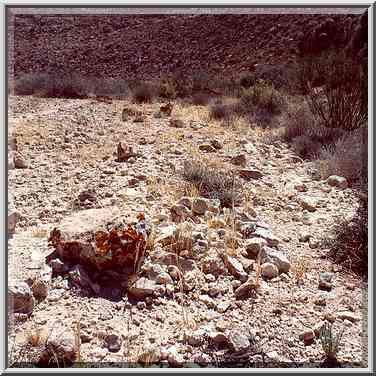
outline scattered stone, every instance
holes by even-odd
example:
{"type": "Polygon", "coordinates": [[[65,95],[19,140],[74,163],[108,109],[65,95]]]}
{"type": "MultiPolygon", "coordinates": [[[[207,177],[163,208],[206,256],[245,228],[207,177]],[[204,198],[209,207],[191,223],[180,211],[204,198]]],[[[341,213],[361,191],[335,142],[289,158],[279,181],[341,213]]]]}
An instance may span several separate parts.
{"type": "Polygon", "coordinates": [[[240,285],[235,291],[235,295],[236,299],[247,299],[251,297],[255,297],[257,288],[255,282],[251,279],[246,282],[240,285]]]}
{"type": "Polygon", "coordinates": [[[276,265],[267,262],[261,265],[261,273],[263,277],[270,279],[274,278],[278,276],[278,269],[276,265]]]}
{"type": "Polygon", "coordinates": [[[211,141],[210,139],[210,144],[217,150],[219,150],[223,148],[223,146],[221,142],[216,139],[212,139],[211,141]]]}
{"type": "Polygon", "coordinates": [[[345,189],[348,187],[348,183],[346,178],[340,176],[334,175],[327,177],[327,183],[331,186],[336,187],[341,189],[345,189]]]}
{"type": "Polygon", "coordinates": [[[307,185],[302,182],[297,182],[294,184],[294,188],[299,192],[307,192],[308,190],[307,185]]]}
{"type": "Polygon", "coordinates": [[[45,360],[49,359],[53,363],[57,363],[61,365],[74,362],[76,358],[77,351],[76,346],[76,341],[75,336],[73,332],[64,328],[60,327],[58,329],[54,326],[49,335],[46,345],[46,351],[43,356],[45,360]]]}
{"type": "Polygon", "coordinates": [[[137,155],[133,150],[133,148],[121,142],[118,144],[117,151],[117,160],[118,162],[122,162],[126,161],[132,157],[136,157],[137,155]]]}
{"type": "Polygon", "coordinates": [[[110,352],[117,352],[121,349],[121,345],[122,343],[121,339],[118,335],[114,334],[109,334],[111,335],[106,336],[105,341],[106,346],[110,352]]]}
{"type": "Polygon", "coordinates": [[[217,310],[219,313],[223,313],[227,311],[227,309],[232,305],[227,301],[221,301],[217,306],[217,310]]]}
{"type": "Polygon", "coordinates": [[[146,297],[146,296],[150,296],[153,295],[156,290],[156,286],[155,282],[144,277],[142,277],[136,281],[128,290],[131,295],[138,299],[142,299],[146,297]]]}
{"type": "Polygon", "coordinates": [[[164,252],[163,253],[155,257],[154,261],[162,265],[166,265],[168,266],[173,265],[178,267],[183,273],[194,270],[197,268],[195,261],[191,259],[187,259],[177,255],[176,253],[164,252]]]}
{"type": "Polygon", "coordinates": [[[17,152],[16,151],[14,158],[14,167],[17,169],[27,169],[28,167],[28,165],[25,160],[21,153],[17,152]]]}
{"type": "Polygon", "coordinates": [[[164,272],[162,272],[162,273],[158,275],[156,279],[156,283],[164,285],[167,284],[171,284],[173,282],[172,279],[168,273],[164,272]]]}
{"type": "Polygon", "coordinates": [[[231,331],[228,335],[228,342],[232,350],[233,351],[237,353],[238,352],[246,351],[250,346],[250,342],[249,341],[248,336],[239,331],[231,331]]]}
{"type": "Polygon", "coordinates": [[[230,161],[231,161],[231,163],[237,166],[242,166],[242,167],[246,166],[247,162],[247,159],[246,154],[238,154],[240,155],[233,156],[230,161]]]}
{"type": "Polygon", "coordinates": [[[221,346],[228,346],[228,342],[229,342],[228,336],[221,332],[209,332],[208,336],[210,340],[214,345],[221,346]]]}
{"type": "Polygon", "coordinates": [[[266,239],[261,238],[253,237],[255,238],[247,239],[245,241],[245,249],[247,253],[248,257],[253,258],[251,259],[256,259],[258,255],[262,252],[267,243],[266,239]]]}
{"type": "Polygon", "coordinates": [[[326,306],[327,302],[327,298],[326,295],[320,294],[321,295],[317,295],[314,299],[314,304],[318,305],[319,306],[326,306]]]}
{"type": "Polygon", "coordinates": [[[9,210],[8,215],[8,235],[11,235],[15,233],[16,226],[21,217],[21,213],[18,211],[14,209],[13,210],[9,210]]]}
{"type": "Polygon", "coordinates": [[[361,319],[360,317],[356,315],[352,312],[348,311],[343,311],[345,312],[339,312],[337,315],[338,318],[343,320],[347,320],[353,323],[356,322],[360,321],[361,319]]]}
{"type": "Polygon", "coordinates": [[[192,346],[199,346],[204,344],[205,340],[205,336],[207,332],[207,331],[201,328],[197,330],[196,330],[193,332],[187,334],[186,337],[188,344],[192,346]]]}
{"type": "Polygon", "coordinates": [[[215,152],[216,150],[216,148],[210,144],[203,144],[199,145],[199,147],[200,152],[201,151],[208,152],[215,152]]]}
{"type": "Polygon", "coordinates": [[[321,272],[319,275],[319,289],[329,291],[332,289],[333,285],[332,286],[332,281],[334,274],[329,272],[321,272]]]}
{"type": "Polygon", "coordinates": [[[14,280],[9,283],[8,290],[8,303],[11,310],[16,313],[20,313],[29,314],[33,311],[35,303],[34,296],[33,298],[32,292],[29,286],[26,282],[16,281],[14,280]]]}
{"type": "Polygon", "coordinates": [[[265,253],[264,262],[270,262],[277,266],[279,273],[286,273],[290,270],[291,266],[291,264],[285,255],[284,255],[280,252],[274,250],[270,248],[266,247],[265,249],[265,253]]]}
{"type": "Polygon", "coordinates": [[[169,125],[170,127],[179,128],[184,128],[185,126],[184,121],[180,119],[176,118],[171,118],[169,121],[169,125]]]}
{"type": "Polygon", "coordinates": [[[311,329],[307,329],[300,333],[299,335],[299,339],[303,341],[306,346],[307,346],[311,345],[314,341],[315,337],[315,332],[311,329]]]}
{"type": "Polygon", "coordinates": [[[302,231],[299,235],[299,241],[301,242],[305,242],[309,241],[310,237],[311,239],[311,235],[310,233],[306,231],[302,231]]]}
{"type": "Polygon", "coordinates": [[[170,226],[163,227],[160,229],[160,233],[155,242],[160,244],[164,246],[169,245],[175,242],[176,240],[176,235],[177,229],[176,225],[168,225],[170,226]]]}
{"type": "Polygon", "coordinates": [[[238,171],[238,172],[241,177],[247,180],[256,179],[261,179],[263,176],[262,172],[259,171],[254,169],[242,169],[238,171]]]}
{"type": "Polygon", "coordinates": [[[215,302],[212,298],[205,294],[199,296],[199,300],[205,304],[208,308],[214,308],[216,307],[216,303],[215,302]]]}
{"type": "Polygon", "coordinates": [[[198,365],[204,366],[212,363],[212,361],[209,355],[200,352],[193,355],[192,359],[193,363],[200,364],[198,365]]]}
{"type": "Polygon", "coordinates": [[[258,227],[254,233],[253,232],[253,236],[262,238],[266,240],[267,244],[271,247],[276,247],[280,243],[280,239],[274,235],[271,231],[263,228],[258,227]]]}
{"type": "Polygon", "coordinates": [[[168,349],[168,354],[167,359],[169,363],[172,367],[179,367],[183,366],[184,362],[184,358],[183,355],[178,352],[178,348],[175,346],[173,346],[168,349]]]}
{"type": "Polygon", "coordinates": [[[224,261],[227,268],[230,273],[231,274],[236,278],[243,282],[247,281],[248,276],[246,272],[244,271],[243,266],[240,261],[237,260],[237,259],[226,254],[224,257],[224,261]]]}
{"type": "Polygon", "coordinates": [[[221,259],[213,257],[209,257],[203,260],[202,269],[205,274],[211,274],[217,277],[224,274],[225,272],[225,267],[224,263],[221,259]]]}
{"type": "Polygon", "coordinates": [[[208,200],[200,197],[196,198],[195,198],[192,203],[192,211],[194,214],[201,215],[205,214],[205,212],[209,209],[209,205],[208,200]]]}
{"type": "Polygon", "coordinates": [[[303,209],[307,210],[310,212],[315,212],[317,209],[317,204],[316,200],[310,197],[301,197],[300,200],[300,205],[301,205],[303,209]]]}

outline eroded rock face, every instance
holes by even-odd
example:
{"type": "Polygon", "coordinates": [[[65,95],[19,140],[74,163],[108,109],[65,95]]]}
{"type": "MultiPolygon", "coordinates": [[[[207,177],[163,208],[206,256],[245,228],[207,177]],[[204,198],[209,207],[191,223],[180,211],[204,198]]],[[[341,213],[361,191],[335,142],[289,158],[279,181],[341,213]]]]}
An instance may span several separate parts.
{"type": "MultiPolygon", "coordinates": [[[[129,288],[129,280],[142,263],[144,258],[148,228],[143,215],[139,215],[139,221],[134,225],[114,225],[113,220],[116,210],[102,209],[90,209],[75,214],[65,219],[58,228],[53,229],[49,238],[50,245],[54,247],[54,251],[46,257],[46,262],[50,264],[54,274],[66,274],[71,284],[88,292],[98,295],[104,295],[114,299],[120,299],[123,291],[129,288]],[[97,229],[110,227],[110,231],[97,229]]],[[[136,295],[139,294],[136,288],[136,295]]]]}

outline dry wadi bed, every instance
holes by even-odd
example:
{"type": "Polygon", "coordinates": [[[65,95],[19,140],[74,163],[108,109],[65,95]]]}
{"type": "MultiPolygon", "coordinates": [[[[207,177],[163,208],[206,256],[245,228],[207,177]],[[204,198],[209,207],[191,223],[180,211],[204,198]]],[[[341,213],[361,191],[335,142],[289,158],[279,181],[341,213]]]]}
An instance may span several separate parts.
{"type": "MultiPolygon", "coordinates": [[[[312,165],[299,159],[283,142],[267,143],[266,131],[245,125],[240,119],[227,126],[211,120],[206,107],[175,103],[172,116],[183,121],[170,123],[170,118],[158,116],[160,103],[133,106],[141,110],[140,119],[122,119],[122,110],[130,104],[119,100],[104,102],[93,100],[50,99],[9,96],[9,123],[16,131],[18,149],[25,161],[9,171],[9,197],[20,216],[15,232],[9,239],[9,278],[14,293],[20,295],[26,306],[21,313],[9,312],[9,351],[11,365],[26,362],[63,366],[73,361],[99,365],[106,363],[134,365],[138,362],[160,366],[265,367],[321,367],[324,354],[317,334],[324,322],[332,322],[336,331],[345,328],[337,360],[344,366],[353,367],[366,366],[366,328],[367,286],[360,278],[332,263],[320,244],[334,224],[356,212],[358,203],[351,188],[338,187],[312,177],[312,165]],[[140,273],[146,286],[139,286],[135,299],[115,288],[103,295],[94,293],[91,282],[84,284],[84,272],[72,283],[72,273],[51,276],[44,258],[52,252],[47,241],[50,231],[74,216],[79,231],[80,222],[92,217],[98,222],[112,216],[126,223],[134,222],[141,211],[152,227],[145,258],[140,273]],[[222,209],[216,199],[202,199],[195,188],[181,177],[185,162],[193,159],[222,170],[224,178],[236,174],[244,197],[238,207],[222,209]],[[171,257],[171,236],[177,228],[183,228],[183,235],[190,245],[181,252],[177,266],[171,257]],[[135,155],[122,162],[115,160],[118,142],[132,147],[135,155]],[[37,275],[45,275],[40,288],[33,283],[29,292],[22,282],[32,280],[37,275]],[[266,265],[253,256],[261,249],[267,249],[266,265]],[[42,297],[31,296],[37,291],[42,297]]],[[[65,266],[55,262],[54,268],[65,266]]]]}

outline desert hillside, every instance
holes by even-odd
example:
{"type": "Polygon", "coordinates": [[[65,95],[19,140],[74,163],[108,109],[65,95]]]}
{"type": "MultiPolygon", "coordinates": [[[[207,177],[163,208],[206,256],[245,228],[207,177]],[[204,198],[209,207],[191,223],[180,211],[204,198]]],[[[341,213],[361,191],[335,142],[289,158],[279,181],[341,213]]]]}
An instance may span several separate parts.
{"type": "Polygon", "coordinates": [[[166,73],[181,71],[187,74],[202,72],[230,76],[237,75],[242,72],[252,70],[255,64],[286,63],[295,59],[299,54],[299,45],[308,39],[308,35],[319,26],[330,20],[334,21],[335,27],[319,31],[329,43],[346,44],[351,37],[359,16],[355,15],[295,14],[257,15],[133,15],[123,16],[85,15],[73,16],[51,15],[15,15],[9,24],[14,32],[14,57],[9,63],[17,77],[25,73],[50,72],[57,74],[61,72],[72,72],[91,77],[110,77],[127,79],[140,78],[154,78],[166,73]]]}

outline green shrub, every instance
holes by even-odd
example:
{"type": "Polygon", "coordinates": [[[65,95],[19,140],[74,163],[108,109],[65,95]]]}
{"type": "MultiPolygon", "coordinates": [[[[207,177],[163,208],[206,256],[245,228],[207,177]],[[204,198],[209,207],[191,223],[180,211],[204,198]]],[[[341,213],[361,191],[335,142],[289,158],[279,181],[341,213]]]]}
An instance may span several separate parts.
{"type": "Polygon", "coordinates": [[[248,72],[240,78],[240,82],[239,83],[242,88],[246,88],[247,89],[256,84],[256,77],[254,73],[252,72],[248,72]]]}
{"type": "Polygon", "coordinates": [[[337,359],[337,354],[339,350],[344,331],[344,327],[338,334],[334,334],[333,325],[327,322],[320,328],[319,336],[321,343],[322,347],[326,357],[326,360],[330,362],[335,362],[337,359]]]}
{"type": "Polygon", "coordinates": [[[161,80],[159,88],[159,96],[163,98],[169,99],[173,99],[176,98],[177,94],[177,86],[175,80],[171,78],[165,78],[161,80]]]}
{"type": "Polygon", "coordinates": [[[273,115],[280,114],[285,105],[284,99],[280,93],[271,85],[265,81],[259,80],[256,84],[248,89],[243,89],[241,97],[241,101],[244,107],[249,107],[252,111],[253,107],[255,107],[268,112],[273,115]]]}

